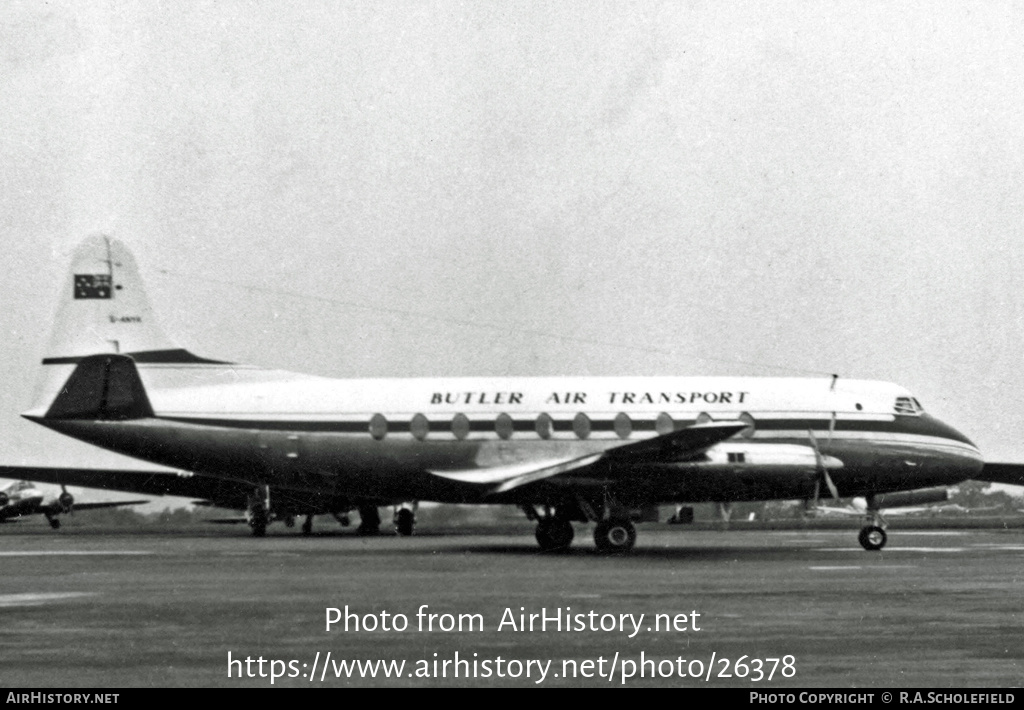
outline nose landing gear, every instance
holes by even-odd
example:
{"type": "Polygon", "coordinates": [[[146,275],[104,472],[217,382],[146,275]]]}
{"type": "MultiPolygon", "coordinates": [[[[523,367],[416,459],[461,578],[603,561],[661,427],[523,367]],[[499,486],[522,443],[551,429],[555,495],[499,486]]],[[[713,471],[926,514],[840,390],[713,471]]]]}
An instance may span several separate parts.
{"type": "Polygon", "coordinates": [[[867,508],[865,518],[866,525],[860,531],[858,538],[859,543],[865,550],[872,551],[882,550],[887,541],[887,535],[885,531],[887,524],[881,514],[876,495],[871,495],[867,497],[867,508]]]}
{"type": "Polygon", "coordinates": [[[887,541],[887,535],[885,531],[882,527],[874,525],[868,525],[861,529],[858,537],[858,541],[865,550],[874,551],[882,549],[885,545],[887,541]]]}

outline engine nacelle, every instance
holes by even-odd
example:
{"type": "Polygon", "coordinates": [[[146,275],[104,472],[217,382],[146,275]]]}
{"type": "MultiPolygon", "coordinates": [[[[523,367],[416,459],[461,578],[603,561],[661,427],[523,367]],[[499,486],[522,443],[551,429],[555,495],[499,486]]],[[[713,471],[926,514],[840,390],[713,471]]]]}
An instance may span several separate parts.
{"type": "Polygon", "coordinates": [[[0,507],[8,505],[10,501],[9,497],[6,493],[0,492],[0,507]]]}
{"type": "Polygon", "coordinates": [[[942,503],[949,500],[949,493],[946,487],[936,487],[911,491],[887,493],[874,496],[874,501],[879,508],[886,508],[922,505],[934,503],[942,503]]]}

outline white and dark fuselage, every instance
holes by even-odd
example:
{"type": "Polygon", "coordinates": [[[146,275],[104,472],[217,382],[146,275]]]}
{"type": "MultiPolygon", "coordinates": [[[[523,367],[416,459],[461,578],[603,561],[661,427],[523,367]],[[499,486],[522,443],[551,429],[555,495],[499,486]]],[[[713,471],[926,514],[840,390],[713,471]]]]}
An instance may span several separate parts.
{"type": "MultiPolygon", "coordinates": [[[[923,412],[905,389],[882,382],[784,378],[495,378],[338,380],[210,362],[145,362],[160,357],[188,359],[187,352],[143,357],[136,364],[153,415],[138,418],[64,417],[41,411],[28,414],[46,426],[109,449],[171,467],[258,483],[316,490],[381,502],[416,499],[450,502],[541,502],[563,496],[567,489],[611,489],[620,499],[634,503],[761,500],[812,496],[820,457],[840,495],[849,496],[962,482],[981,469],[981,455],[965,436],[923,412]],[[707,421],[745,421],[746,428],[696,454],[610,458],[581,470],[503,492],[492,485],[548,464],[577,460],[707,421]]],[[[64,366],[69,377],[74,363],[53,363],[47,367],[64,366]]]]}
{"type": "Polygon", "coordinates": [[[837,378],[670,377],[608,377],[369,379],[341,380],[302,375],[204,359],[179,348],[157,325],[130,252],[119,242],[98,235],[80,244],[64,285],[35,408],[24,416],[70,436],[154,463],[261,488],[266,500],[272,490],[322,496],[359,506],[417,500],[463,503],[514,503],[543,510],[537,535],[543,546],[558,548],[573,535],[566,520],[598,521],[598,541],[610,549],[629,549],[635,536],[625,510],[660,502],[739,501],[863,495],[944,485],[966,480],[982,470],[982,456],[965,436],[926,414],[909,392],[893,384],[837,378]]]}

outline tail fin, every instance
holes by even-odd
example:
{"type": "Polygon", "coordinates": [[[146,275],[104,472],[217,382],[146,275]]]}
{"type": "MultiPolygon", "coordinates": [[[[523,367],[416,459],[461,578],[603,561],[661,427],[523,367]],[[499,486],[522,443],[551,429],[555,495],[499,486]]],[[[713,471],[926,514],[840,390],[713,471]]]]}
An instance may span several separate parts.
{"type": "MultiPolygon", "coordinates": [[[[85,239],[75,250],[70,268],[61,284],[58,310],[43,361],[43,372],[37,387],[33,414],[61,412],[64,419],[71,417],[88,402],[89,413],[118,418],[124,413],[119,405],[112,409],[105,396],[98,394],[115,374],[119,380],[129,369],[137,382],[139,376],[133,365],[124,365],[125,358],[99,359],[81,372],[90,371],[93,376],[79,384],[78,391],[69,395],[68,387],[75,381],[68,379],[73,367],[95,355],[129,355],[135,363],[216,363],[221,362],[198,357],[179,347],[166,336],[153,314],[133,257],[124,244],[105,235],[94,235],[85,239]]],[[[128,410],[133,416],[149,407],[147,401],[142,410],[139,398],[133,396],[128,410]]]]}
{"type": "Polygon", "coordinates": [[[179,349],[165,334],[154,318],[133,257],[123,243],[102,235],[93,235],[84,240],[75,251],[70,269],[62,283],[59,307],[43,364],[65,364],[77,362],[81,357],[101,353],[141,353],[179,349]]]}

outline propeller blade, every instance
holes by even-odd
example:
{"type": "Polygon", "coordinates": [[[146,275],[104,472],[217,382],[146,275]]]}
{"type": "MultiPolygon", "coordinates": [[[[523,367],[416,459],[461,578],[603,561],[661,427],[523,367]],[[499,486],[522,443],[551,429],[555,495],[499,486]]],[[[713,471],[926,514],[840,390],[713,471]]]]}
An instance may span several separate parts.
{"type": "Polygon", "coordinates": [[[816,504],[820,494],[820,485],[823,480],[833,499],[839,499],[838,491],[827,471],[825,467],[823,458],[813,431],[809,429],[808,434],[815,455],[816,465],[818,476],[815,485],[815,495],[814,499],[816,504]]]}

